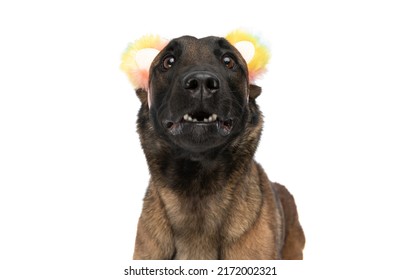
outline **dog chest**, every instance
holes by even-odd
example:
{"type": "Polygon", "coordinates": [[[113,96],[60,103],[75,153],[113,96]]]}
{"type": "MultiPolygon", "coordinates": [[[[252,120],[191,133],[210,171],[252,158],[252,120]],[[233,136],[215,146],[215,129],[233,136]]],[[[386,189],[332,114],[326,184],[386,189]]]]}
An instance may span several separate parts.
{"type": "Polygon", "coordinates": [[[217,259],[219,254],[218,250],[221,239],[222,226],[227,208],[227,205],[218,200],[218,196],[214,197],[209,197],[199,198],[194,197],[183,199],[173,191],[168,189],[164,189],[160,193],[162,197],[169,222],[172,227],[176,249],[175,259],[217,259]],[[172,201],[176,203],[167,203],[172,201]]]}

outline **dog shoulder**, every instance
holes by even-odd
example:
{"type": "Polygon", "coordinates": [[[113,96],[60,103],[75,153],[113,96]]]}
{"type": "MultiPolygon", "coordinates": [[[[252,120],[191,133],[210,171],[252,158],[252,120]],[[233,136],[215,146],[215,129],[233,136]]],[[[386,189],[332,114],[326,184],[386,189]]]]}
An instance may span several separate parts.
{"type": "Polygon", "coordinates": [[[302,251],[304,247],[305,243],[305,238],[304,233],[299,221],[297,207],[294,198],[285,186],[277,183],[272,183],[272,187],[277,194],[280,200],[283,211],[285,228],[285,242],[284,246],[282,250],[282,259],[302,259],[303,255],[302,251]]]}
{"type": "Polygon", "coordinates": [[[166,214],[164,204],[155,186],[151,183],[148,188],[144,199],[143,208],[137,227],[137,235],[135,245],[134,259],[172,259],[175,251],[172,230],[166,214]]]}

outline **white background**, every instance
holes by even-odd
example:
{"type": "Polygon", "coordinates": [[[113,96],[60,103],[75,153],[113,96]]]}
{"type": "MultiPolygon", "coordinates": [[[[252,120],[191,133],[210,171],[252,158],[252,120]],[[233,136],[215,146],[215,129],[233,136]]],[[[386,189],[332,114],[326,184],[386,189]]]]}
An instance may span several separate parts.
{"type": "Polygon", "coordinates": [[[152,33],[171,38],[187,34],[199,37],[210,35],[223,36],[233,29],[244,27],[260,36],[269,43],[273,54],[268,73],[259,84],[264,90],[258,101],[265,116],[265,127],[256,158],[263,166],[271,179],[286,185],[296,198],[301,222],[306,234],[305,264],[311,269],[321,270],[327,274],[345,278],[350,275],[390,274],[394,280],[399,273],[394,265],[400,262],[400,250],[401,124],[400,100],[401,88],[401,10],[394,1],[284,1],[112,1],[1,1],[0,10],[0,279],[75,279],[117,279],[133,253],[136,224],[149,176],[146,163],[139,143],[135,124],[139,101],[125,76],[119,69],[120,57],[128,43],[145,34],[152,33]]]}

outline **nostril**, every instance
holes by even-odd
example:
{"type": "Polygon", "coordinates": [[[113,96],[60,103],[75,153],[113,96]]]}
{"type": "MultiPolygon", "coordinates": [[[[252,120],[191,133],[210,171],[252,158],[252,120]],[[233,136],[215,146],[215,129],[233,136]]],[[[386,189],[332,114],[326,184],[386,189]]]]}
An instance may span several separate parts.
{"type": "Polygon", "coordinates": [[[211,90],[215,90],[219,89],[219,81],[216,79],[212,77],[208,77],[210,78],[207,78],[206,83],[206,87],[211,90]]]}
{"type": "Polygon", "coordinates": [[[207,98],[212,96],[212,94],[217,93],[220,88],[220,81],[218,77],[213,73],[205,71],[194,71],[185,76],[182,81],[182,86],[185,91],[191,94],[195,98],[207,98]]]}
{"type": "Polygon", "coordinates": [[[184,89],[188,89],[193,90],[198,88],[199,84],[197,80],[198,79],[190,79],[188,80],[187,80],[184,87],[186,88],[184,89]]]}

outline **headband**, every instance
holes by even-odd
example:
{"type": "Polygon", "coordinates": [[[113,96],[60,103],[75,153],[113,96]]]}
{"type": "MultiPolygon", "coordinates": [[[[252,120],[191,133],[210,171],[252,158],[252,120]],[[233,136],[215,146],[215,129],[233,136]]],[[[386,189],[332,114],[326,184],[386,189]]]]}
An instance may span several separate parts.
{"type": "MultiPolygon", "coordinates": [[[[153,60],[162,49],[168,44],[169,40],[164,39],[156,35],[145,35],[133,43],[129,44],[122,57],[121,69],[125,72],[135,89],[148,89],[149,73],[150,66],[153,60]]],[[[225,38],[241,53],[247,64],[249,77],[249,81],[253,83],[264,73],[266,72],[266,67],[271,55],[267,47],[260,42],[259,38],[242,30],[236,30],[229,33],[225,38]]]]}

